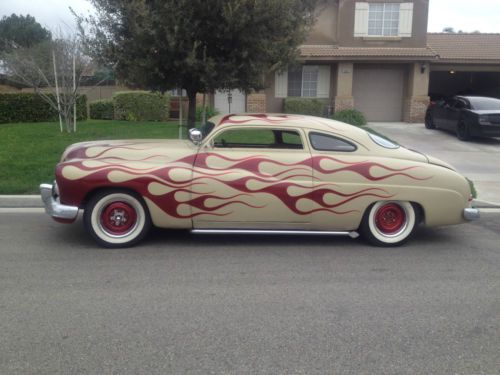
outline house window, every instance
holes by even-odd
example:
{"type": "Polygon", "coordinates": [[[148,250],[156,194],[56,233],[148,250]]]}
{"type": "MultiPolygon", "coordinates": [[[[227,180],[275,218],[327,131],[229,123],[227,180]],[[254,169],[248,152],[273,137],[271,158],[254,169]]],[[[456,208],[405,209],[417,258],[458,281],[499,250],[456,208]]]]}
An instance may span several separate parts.
{"type": "Polygon", "coordinates": [[[400,3],[369,3],[368,24],[368,36],[398,36],[399,30],[400,8],[400,3]]]}
{"type": "Polygon", "coordinates": [[[318,81],[319,66],[303,65],[305,66],[301,66],[290,68],[288,72],[288,89],[287,96],[292,97],[317,97],[318,81]]]}

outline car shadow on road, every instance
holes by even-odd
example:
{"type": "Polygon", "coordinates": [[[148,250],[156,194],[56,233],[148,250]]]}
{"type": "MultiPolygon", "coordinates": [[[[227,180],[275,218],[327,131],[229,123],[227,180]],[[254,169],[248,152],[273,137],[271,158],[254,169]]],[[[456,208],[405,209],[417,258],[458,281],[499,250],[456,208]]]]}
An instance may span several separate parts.
{"type": "MultiPolygon", "coordinates": [[[[362,251],[366,250],[379,252],[389,249],[372,247],[361,238],[353,239],[341,236],[291,235],[253,235],[231,234],[193,234],[186,230],[173,230],[153,228],[146,238],[134,247],[127,249],[116,249],[112,250],[99,247],[85,231],[80,220],[73,225],[69,226],[57,226],[52,233],[54,240],[66,244],[65,251],[80,252],[80,250],[90,251],[134,252],[149,253],[175,251],[179,250],[186,251],[194,250],[213,251],[221,249],[231,249],[231,251],[244,251],[262,249],[268,251],[272,248],[289,249],[312,251],[328,249],[330,251],[362,251]]],[[[414,236],[408,243],[400,247],[390,248],[393,252],[411,251],[424,247],[433,247],[437,248],[450,242],[456,240],[456,232],[449,227],[439,228],[418,227],[414,236]]]]}

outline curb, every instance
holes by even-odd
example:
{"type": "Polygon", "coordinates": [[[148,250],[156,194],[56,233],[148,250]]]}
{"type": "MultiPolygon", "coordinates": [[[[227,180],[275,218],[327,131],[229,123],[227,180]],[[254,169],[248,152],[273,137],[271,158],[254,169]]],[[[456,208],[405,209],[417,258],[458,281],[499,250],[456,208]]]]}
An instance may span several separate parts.
{"type": "Polygon", "coordinates": [[[44,207],[40,195],[0,195],[0,208],[37,208],[44,207]]]}
{"type": "Polygon", "coordinates": [[[476,208],[500,208],[500,203],[498,203],[487,201],[476,199],[474,199],[472,203],[472,206],[476,208]]]}

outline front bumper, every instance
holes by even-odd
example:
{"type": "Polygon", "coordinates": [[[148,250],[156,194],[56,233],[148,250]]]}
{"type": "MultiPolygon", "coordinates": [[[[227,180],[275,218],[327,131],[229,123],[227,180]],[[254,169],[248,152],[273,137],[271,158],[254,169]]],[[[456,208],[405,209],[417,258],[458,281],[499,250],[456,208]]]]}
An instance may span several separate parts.
{"type": "Polygon", "coordinates": [[[463,212],[463,215],[466,220],[470,221],[477,220],[480,218],[480,214],[479,209],[475,208],[465,208],[463,212]]]}
{"type": "Polygon", "coordinates": [[[48,214],[56,220],[66,222],[71,222],[75,220],[78,214],[79,207],[75,206],[71,206],[60,204],[57,189],[57,185],[41,184],[40,186],[40,190],[42,201],[43,201],[46,213],[48,214]]]}

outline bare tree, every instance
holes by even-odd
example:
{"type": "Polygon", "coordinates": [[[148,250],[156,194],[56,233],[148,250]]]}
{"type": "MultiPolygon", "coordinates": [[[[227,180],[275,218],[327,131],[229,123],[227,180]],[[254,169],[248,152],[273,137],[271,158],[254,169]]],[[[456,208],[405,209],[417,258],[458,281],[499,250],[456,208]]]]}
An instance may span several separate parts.
{"type": "Polygon", "coordinates": [[[82,79],[83,74],[90,64],[90,60],[85,56],[80,42],[77,36],[65,36],[60,32],[60,36],[52,40],[41,43],[31,48],[17,48],[3,56],[2,63],[4,72],[12,80],[32,88],[46,102],[55,110],[59,117],[60,129],[62,133],[63,129],[70,133],[76,131],[76,104],[80,95],[78,90],[82,79]]]}

